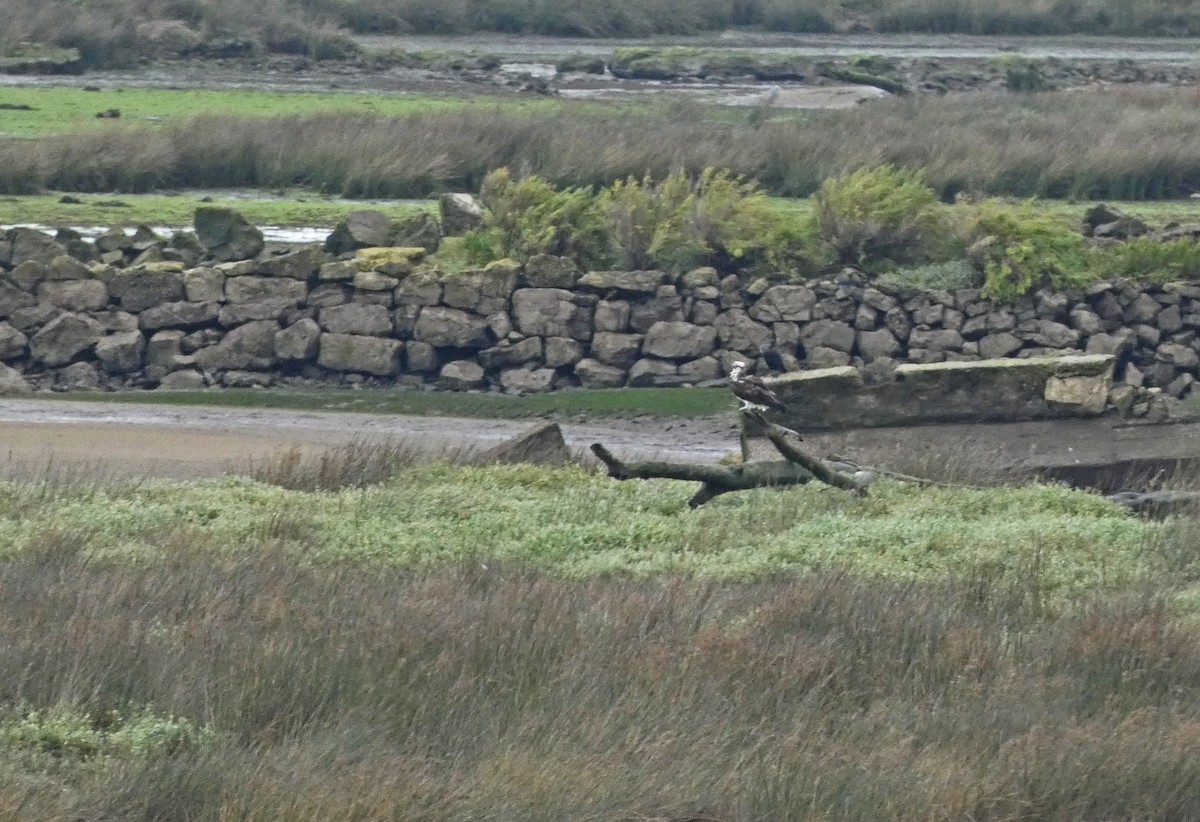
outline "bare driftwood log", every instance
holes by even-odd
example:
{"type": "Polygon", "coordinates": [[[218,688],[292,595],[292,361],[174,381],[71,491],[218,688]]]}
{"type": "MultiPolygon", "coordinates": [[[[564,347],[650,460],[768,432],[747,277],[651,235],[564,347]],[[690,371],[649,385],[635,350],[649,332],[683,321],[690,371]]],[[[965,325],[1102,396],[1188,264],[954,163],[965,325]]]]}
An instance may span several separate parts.
{"type": "Polygon", "coordinates": [[[853,471],[852,467],[844,464],[827,462],[803,452],[788,439],[789,430],[768,422],[757,412],[747,411],[765,430],[768,438],[786,459],[774,461],[757,461],[731,465],[707,465],[658,461],[621,462],[600,443],[593,444],[590,449],[606,467],[610,477],[619,480],[661,478],[700,482],[701,487],[688,503],[691,508],[695,508],[722,494],[760,487],[782,487],[807,483],[814,479],[862,495],[866,493],[866,483],[843,471],[853,471]]]}

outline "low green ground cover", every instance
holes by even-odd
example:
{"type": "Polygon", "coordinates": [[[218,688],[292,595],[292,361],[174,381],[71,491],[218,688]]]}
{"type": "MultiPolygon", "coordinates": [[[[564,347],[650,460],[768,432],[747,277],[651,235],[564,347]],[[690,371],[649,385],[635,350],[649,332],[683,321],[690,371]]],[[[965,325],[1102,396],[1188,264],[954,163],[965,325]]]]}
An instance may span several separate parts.
{"type": "Polygon", "coordinates": [[[56,227],[86,226],[129,227],[143,224],[168,227],[192,227],[196,209],[203,205],[221,205],[235,208],[254,224],[260,226],[305,227],[333,227],[351,211],[366,208],[383,212],[395,218],[409,216],[418,211],[436,210],[436,202],[400,203],[381,201],[363,203],[324,197],[311,191],[294,190],[271,192],[191,192],[179,194],[51,194],[20,196],[0,196],[0,224],[36,223],[56,227]]]}
{"type": "MultiPolygon", "coordinates": [[[[309,114],[334,111],[383,116],[397,116],[479,104],[496,105],[496,97],[440,96],[344,91],[333,92],[273,91],[239,88],[235,89],[97,88],[91,91],[76,87],[10,86],[0,88],[0,134],[24,137],[111,128],[129,124],[161,125],[180,122],[201,114],[264,117],[309,114]],[[98,118],[96,114],[110,110],[120,111],[117,123],[98,118]]],[[[506,103],[513,111],[538,106],[539,101],[513,100],[506,103]]]]}
{"type": "MultiPolygon", "coordinates": [[[[1132,584],[1152,565],[1144,550],[1155,529],[1096,496],[1059,487],[1033,487],[984,490],[923,488],[881,481],[865,499],[816,485],[788,491],[763,490],[724,497],[695,512],[687,507],[691,484],[664,481],[620,483],[583,469],[428,465],[397,468],[396,477],[376,487],[306,493],[246,480],[88,489],[59,495],[48,505],[37,486],[8,485],[0,510],[0,541],[10,553],[32,550],[51,533],[72,534],[99,561],[169,562],[172,544],[181,537],[210,551],[239,550],[272,539],[304,561],[326,563],[345,560],[423,566],[472,558],[514,560],[569,576],[673,573],[719,579],[761,578],[787,572],[839,569],[891,578],[934,579],[957,573],[983,574],[1037,585],[1040,595],[1062,599],[1091,589],[1132,584]]],[[[281,485],[294,485],[302,478],[261,465],[258,471],[281,485]]]]}

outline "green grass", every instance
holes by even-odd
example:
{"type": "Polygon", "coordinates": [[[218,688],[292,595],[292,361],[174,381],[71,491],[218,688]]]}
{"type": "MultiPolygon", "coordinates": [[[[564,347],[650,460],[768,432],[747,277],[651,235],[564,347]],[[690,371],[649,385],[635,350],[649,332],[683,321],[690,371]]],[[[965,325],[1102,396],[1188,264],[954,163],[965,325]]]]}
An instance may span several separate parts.
{"type": "Polygon", "coordinates": [[[264,199],[239,196],[223,196],[219,190],[206,195],[126,194],[102,195],[80,193],[72,196],[83,203],[61,203],[62,195],[0,196],[0,224],[37,223],[54,226],[132,226],[144,224],[173,227],[192,226],[195,210],[202,205],[225,205],[235,208],[254,224],[259,226],[332,227],[349,212],[365,208],[381,211],[395,217],[406,216],[420,210],[435,210],[437,205],[431,200],[420,205],[380,203],[364,204],[322,197],[313,192],[298,191],[262,192],[264,199]],[[211,196],[211,202],[202,202],[201,196],[211,196]]]}
{"type": "Polygon", "coordinates": [[[572,577],[630,573],[745,579],[824,569],[928,581],[956,573],[978,573],[1028,585],[1031,573],[1041,596],[1059,598],[1094,589],[1132,584],[1149,568],[1143,549],[1156,527],[1134,518],[1095,495],[1044,486],[987,490],[932,489],[881,481],[866,499],[818,485],[783,491],[761,490],[722,497],[693,513],[687,506],[693,484],[668,481],[618,482],[582,469],[545,470],[532,467],[453,467],[435,464],[401,468],[394,479],[371,488],[319,493],[295,491],[244,480],[99,489],[64,494],[52,506],[37,504],[36,492],[10,485],[0,509],[0,541],[10,553],[30,549],[50,531],[77,534],[97,561],[166,561],[177,534],[190,533],[213,550],[238,552],[268,537],[314,562],[348,561],[427,566],[476,556],[520,562],[572,577]]]}
{"type": "MultiPolygon", "coordinates": [[[[0,105],[29,106],[31,110],[0,109],[0,134],[26,137],[78,131],[107,130],[129,124],[159,124],[176,123],[198,114],[223,114],[260,117],[337,112],[387,116],[397,116],[483,104],[497,105],[495,96],[429,96],[345,91],[323,92],[277,92],[249,89],[213,90],[200,89],[108,88],[92,91],[70,87],[0,87],[0,105]],[[118,120],[97,119],[96,113],[115,108],[122,114],[118,120]]],[[[546,107],[542,101],[513,100],[505,102],[514,108],[546,107]]]]}
{"type": "Polygon", "coordinates": [[[116,402],[189,406],[202,405],[232,407],[338,411],[388,414],[437,415],[494,418],[518,418],[548,415],[698,417],[728,412],[733,405],[728,390],[721,388],[624,388],[603,390],[570,390],[539,395],[519,396],[490,393],[465,393],[381,390],[275,390],[223,389],[219,391],[163,391],[108,394],[86,393],[54,393],[44,398],[103,403],[116,402]]]}

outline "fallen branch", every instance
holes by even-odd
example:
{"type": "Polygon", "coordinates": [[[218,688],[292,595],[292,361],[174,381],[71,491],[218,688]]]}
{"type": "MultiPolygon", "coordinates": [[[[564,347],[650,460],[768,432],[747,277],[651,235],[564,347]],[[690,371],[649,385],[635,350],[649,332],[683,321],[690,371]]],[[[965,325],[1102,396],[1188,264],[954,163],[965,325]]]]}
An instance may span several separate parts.
{"type": "Polygon", "coordinates": [[[688,503],[693,509],[722,494],[760,487],[782,487],[808,483],[814,478],[813,474],[797,464],[782,460],[776,461],[743,463],[730,466],[649,461],[621,462],[601,444],[595,443],[590,449],[605,466],[610,477],[620,480],[661,478],[702,483],[702,487],[688,503]]]}
{"type": "Polygon", "coordinates": [[[760,412],[749,410],[743,413],[757,422],[771,443],[787,460],[800,466],[810,473],[815,478],[827,484],[853,492],[859,495],[865,495],[867,484],[859,481],[851,475],[835,469],[832,464],[804,452],[788,439],[788,433],[796,433],[767,420],[760,412]]]}
{"type": "Polygon", "coordinates": [[[866,484],[843,472],[854,470],[851,466],[824,461],[806,454],[787,439],[788,429],[768,423],[755,413],[768,432],[768,436],[786,460],[744,462],[732,465],[713,465],[651,461],[621,462],[601,444],[595,442],[590,449],[605,466],[610,477],[620,480],[661,478],[702,483],[701,487],[689,501],[689,507],[695,508],[722,494],[762,487],[783,487],[804,484],[815,480],[862,495],[866,493],[866,484]]]}

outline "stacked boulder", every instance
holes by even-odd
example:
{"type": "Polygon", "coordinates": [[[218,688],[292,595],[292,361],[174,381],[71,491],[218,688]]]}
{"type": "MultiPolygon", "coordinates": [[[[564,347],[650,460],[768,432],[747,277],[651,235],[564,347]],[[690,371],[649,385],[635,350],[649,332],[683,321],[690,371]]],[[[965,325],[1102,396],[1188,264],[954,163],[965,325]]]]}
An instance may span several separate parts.
{"type": "Polygon", "coordinates": [[[920,291],[846,280],[783,284],[744,279],[704,267],[679,275],[658,271],[580,271],[567,259],[538,255],[522,265],[508,259],[462,273],[442,274],[426,259],[439,240],[437,221],[429,216],[397,225],[359,214],[334,232],[326,246],[267,246],[260,233],[229,209],[209,209],[197,217],[197,232],[162,238],[147,229],[109,232],[89,243],[68,232],[55,237],[21,227],[0,234],[0,391],[294,385],[395,385],[531,393],[575,386],[591,388],[692,385],[722,379],[736,359],[754,362],[770,351],[790,370],[854,365],[869,382],[887,381],[898,364],[1095,353],[1119,358],[1113,402],[1128,413],[1143,411],[1152,395],[1186,396],[1200,375],[1200,284],[1097,284],[1076,295],[1041,291],[1009,305],[994,304],[976,290],[920,291]],[[363,247],[380,239],[411,244],[363,247]]]}

